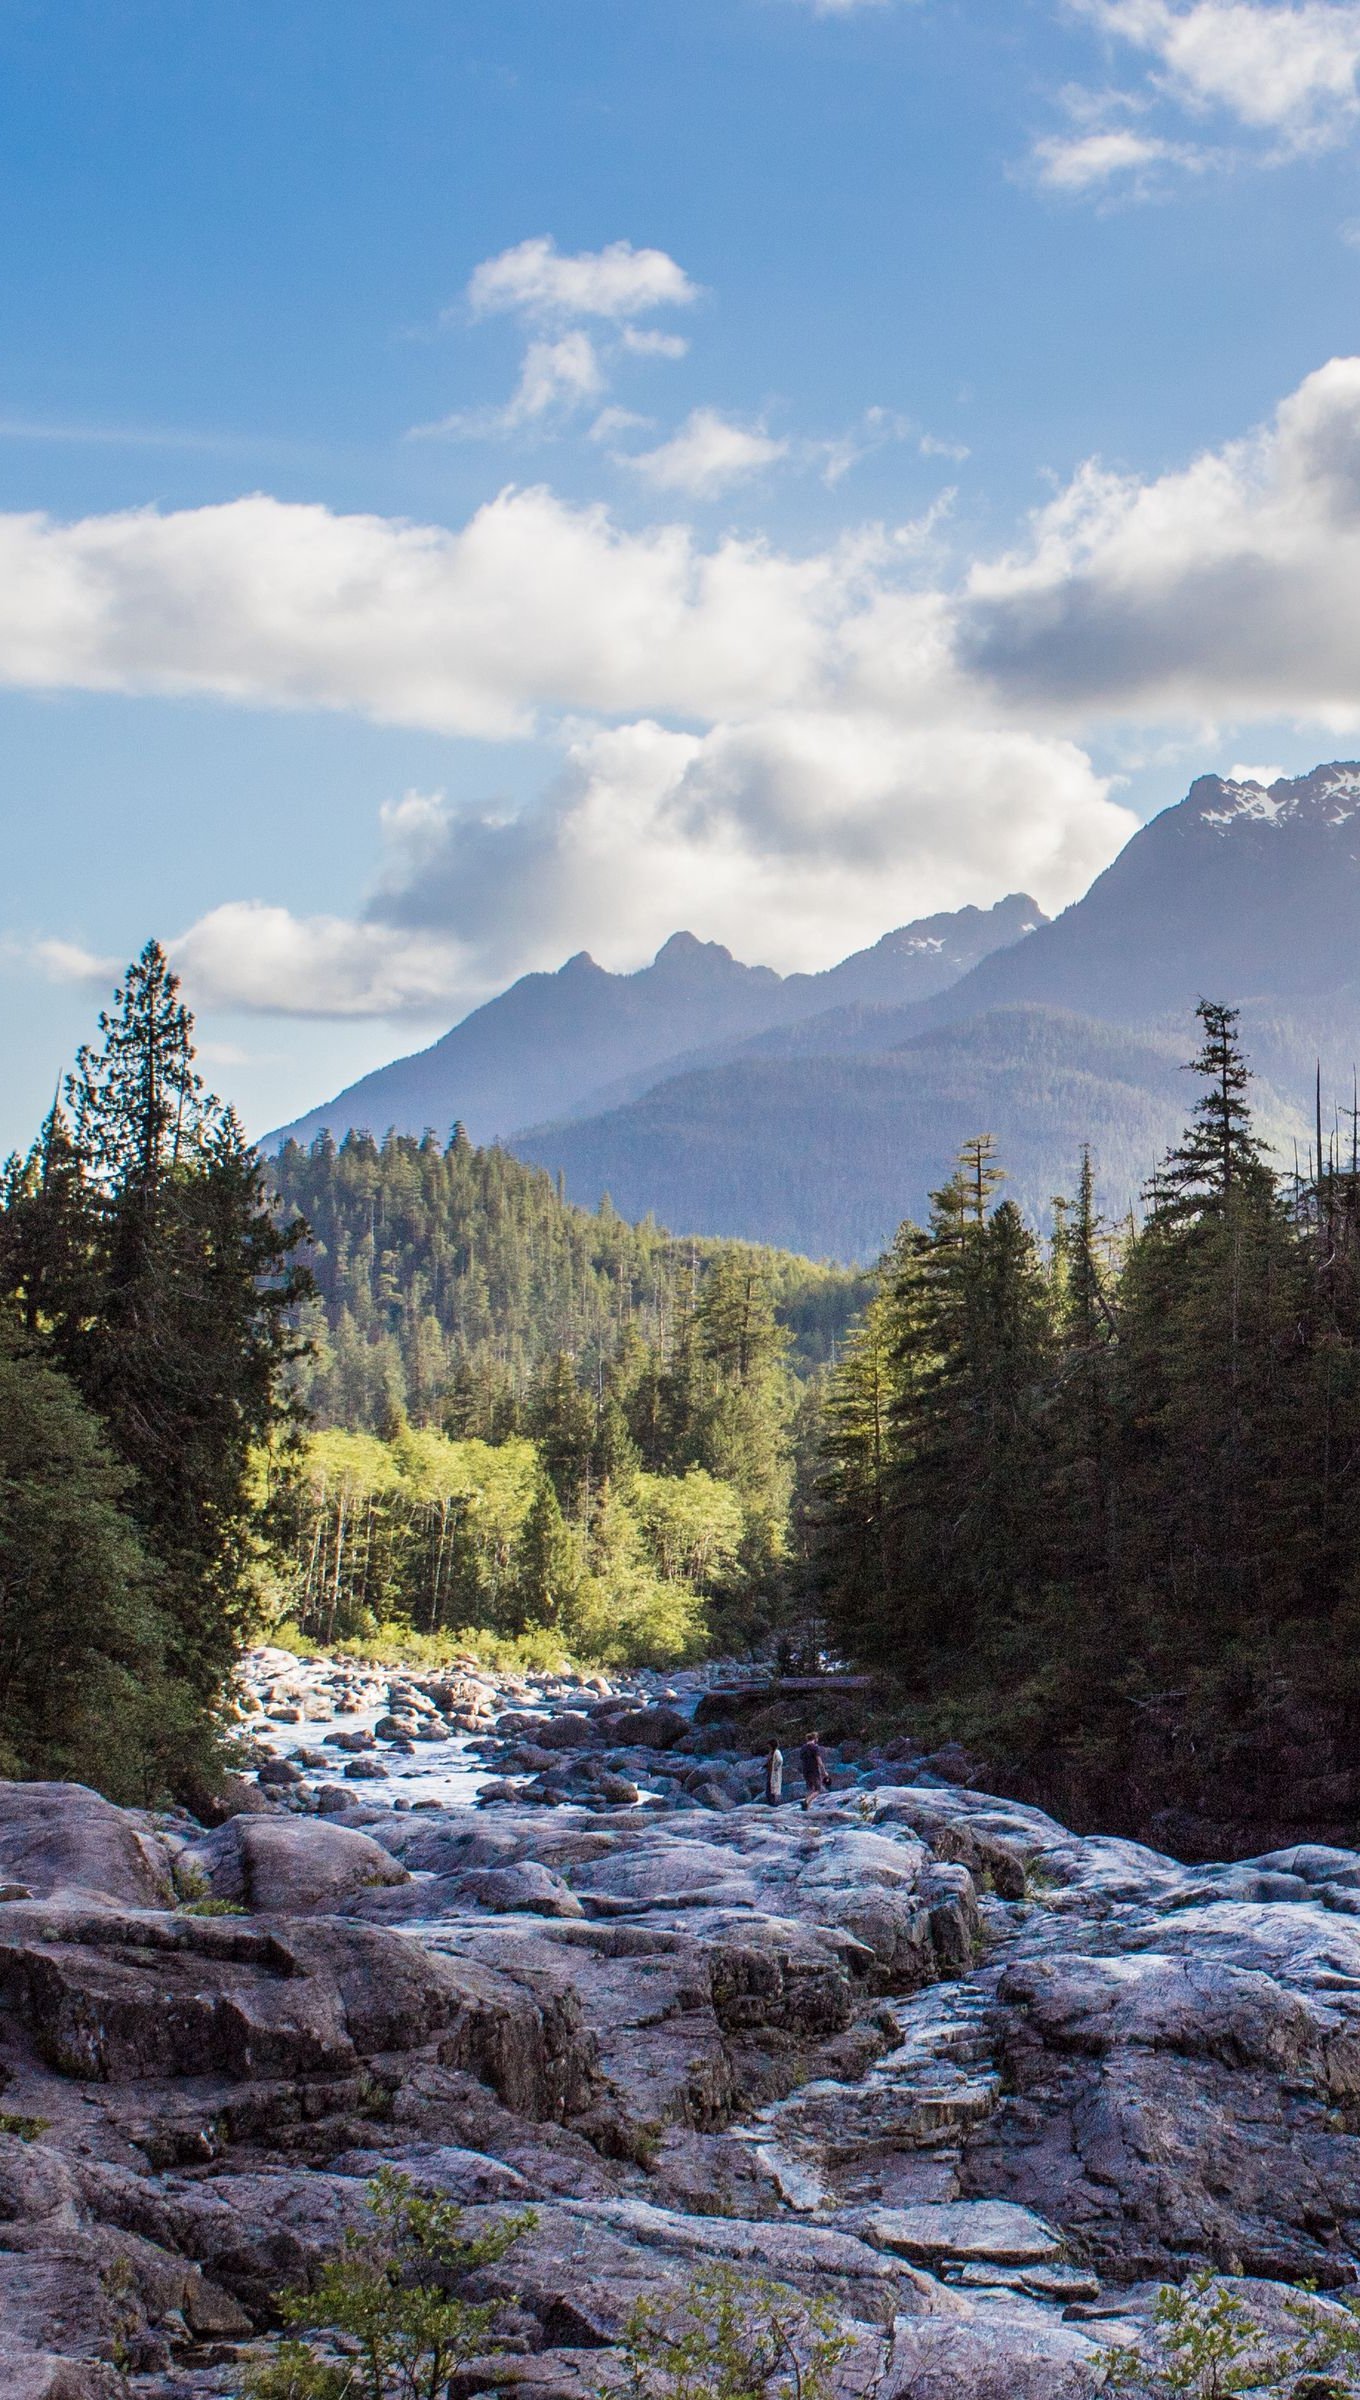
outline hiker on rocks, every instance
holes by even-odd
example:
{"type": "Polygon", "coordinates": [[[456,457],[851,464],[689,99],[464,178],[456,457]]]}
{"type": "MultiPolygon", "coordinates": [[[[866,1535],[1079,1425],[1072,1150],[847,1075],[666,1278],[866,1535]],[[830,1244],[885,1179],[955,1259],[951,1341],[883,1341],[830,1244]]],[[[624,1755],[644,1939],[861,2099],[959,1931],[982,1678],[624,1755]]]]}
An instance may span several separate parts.
{"type": "Polygon", "coordinates": [[[801,1746],[799,1757],[805,1784],[805,1791],[802,1806],[806,1812],[812,1800],[829,1789],[829,1775],[826,1758],[821,1748],[818,1729],[813,1729],[801,1746]]]}
{"type": "Polygon", "coordinates": [[[765,1800],[771,1807],[778,1807],[782,1799],[784,1760],[782,1751],[776,1742],[771,1747],[765,1761],[765,1800]]]}

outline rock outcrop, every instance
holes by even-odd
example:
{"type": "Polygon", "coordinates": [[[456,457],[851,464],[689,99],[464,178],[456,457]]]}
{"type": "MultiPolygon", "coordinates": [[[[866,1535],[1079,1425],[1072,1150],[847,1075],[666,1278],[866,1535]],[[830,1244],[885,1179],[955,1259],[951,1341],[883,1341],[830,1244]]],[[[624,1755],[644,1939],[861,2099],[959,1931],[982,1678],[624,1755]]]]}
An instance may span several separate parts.
{"type": "Polygon", "coordinates": [[[1103,2346],[1136,2337],[1158,2284],[1204,2264],[1266,2296],[1304,2281],[1347,2292],[1360,2260],[1360,1854],[1306,1846],[1225,1867],[1191,1867],[1126,1841],[1074,1836],[1046,1816],[923,1769],[866,1756],[811,1813],[751,1801],[741,1751],[700,1750],[732,1783],[725,1806],[690,1805],[681,1779],[610,1806],[582,1762],[616,1752],[625,1700],[688,1725],[649,1755],[683,1771],[710,1734],[663,1694],[517,1693],[570,1738],[536,1745],[553,1764],[490,1805],[436,1805],[412,1764],[416,1805],[351,1785],[327,1808],[325,1725],[426,1727],[395,1760],[433,1755],[456,1705],[473,1740],[486,1712],[450,1678],[435,1701],[333,1669],[327,1716],[303,1677],[265,1711],[317,1763],[217,1829],[120,1811],[76,1786],[0,1786],[0,2389],[33,2400],[237,2393],[243,2356],[276,2336],[278,2290],[305,2278],[364,2215],[366,2178],[389,2163],[470,2213],[534,2203],[534,2228],[476,2288],[504,2306],[516,2352],[487,2376],[545,2400],[591,2400],[633,2298],[678,2287],[717,2259],[828,2301],[853,2336],[843,2388],[892,2400],[1076,2400],[1098,2389],[1103,2346]],[[543,1805],[544,1774],[579,1782],[543,1805]]]}

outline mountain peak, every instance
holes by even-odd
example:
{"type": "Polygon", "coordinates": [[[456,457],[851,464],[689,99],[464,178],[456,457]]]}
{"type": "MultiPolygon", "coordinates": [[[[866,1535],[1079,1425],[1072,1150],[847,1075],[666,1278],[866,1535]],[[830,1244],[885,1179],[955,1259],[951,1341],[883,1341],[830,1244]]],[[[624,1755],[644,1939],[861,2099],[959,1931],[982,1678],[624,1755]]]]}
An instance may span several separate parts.
{"type": "Polygon", "coordinates": [[[1255,779],[1236,780],[1214,776],[1200,777],[1192,786],[1186,802],[1199,819],[1221,835],[1248,823],[1277,826],[1306,821],[1323,826],[1343,826],[1360,812],[1360,763],[1339,761],[1322,765],[1297,778],[1280,777],[1268,786],[1255,779]]]}
{"type": "Polygon", "coordinates": [[[653,964],[656,968],[690,970],[704,965],[729,966],[735,963],[731,952],[721,943],[703,941],[687,929],[674,932],[657,952],[653,964]]]}

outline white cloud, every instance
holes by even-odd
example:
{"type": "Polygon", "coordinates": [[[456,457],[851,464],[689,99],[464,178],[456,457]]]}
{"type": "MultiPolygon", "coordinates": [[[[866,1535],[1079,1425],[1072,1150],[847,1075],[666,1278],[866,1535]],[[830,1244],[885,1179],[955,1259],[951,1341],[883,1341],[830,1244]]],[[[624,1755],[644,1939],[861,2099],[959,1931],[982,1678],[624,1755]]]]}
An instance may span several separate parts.
{"type": "Polygon", "coordinates": [[[94,988],[106,986],[117,976],[123,962],[110,956],[94,953],[82,944],[58,938],[39,938],[27,943],[19,943],[7,938],[3,946],[6,955],[19,955],[35,964],[50,982],[94,988]]]}
{"type": "Polygon", "coordinates": [[[570,321],[593,316],[621,322],[660,307],[691,305],[699,296],[699,288],[671,256],[655,248],[635,249],[628,241],[615,241],[599,251],[563,255],[548,236],[531,238],[477,266],[466,290],[473,314],[510,313],[528,317],[570,321]]]}
{"type": "Polygon", "coordinates": [[[543,487],[509,488],[456,531],[257,497],[165,515],[148,509],[60,524],[36,515],[0,516],[0,682],[39,688],[210,695],[251,705],[344,710],[427,729],[495,738],[526,733],[567,713],[745,722],[789,707],[857,713],[864,707],[917,725],[1020,704],[1067,711],[1064,729],[1109,713],[1198,717],[1234,711],[1243,722],[1325,711],[1329,722],[1353,721],[1360,696],[1360,359],[1336,359],[1305,380],[1268,426],[1150,481],[1087,464],[1030,522],[1024,540],[1004,555],[976,560],[951,591],[936,560],[941,504],[893,534],[873,525],[803,558],[730,535],[706,545],[683,523],[623,531],[602,506],[571,507],[543,487]]]}
{"type": "Polygon", "coordinates": [[[655,488],[701,498],[714,497],[789,455],[790,443],[770,436],[760,426],[750,427],[726,418],[712,408],[696,407],[673,438],[651,451],[628,456],[625,462],[655,488]]]}
{"type": "Polygon", "coordinates": [[[166,514],[147,509],[59,524],[37,514],[0,516],[0,685],[218,697],[254,706],[335,709],[443,732],[498,738],[530,731],[540,710],[671,711],[707,717],[767,705],[819,686],[832,668],[833,630],[862,604],[870,563],[863,540],[797,559],[756,540],[724,539],[705,549],[683,524],[622,532],[601,506],[572,508],[544,488],[510,488],[455,531],[261,497],[166,514]]]}
{"type": "Polygon", "coordinates": [[[575,328],[553,339],[533,340],[526,349],[516,390],[507,403],[497,408],[454,413],[431,424],[411,428],[410,438],[493,438],[537,427],[600,396],[606,382],[596,348],[588,334],[575,328]]]}
{"type": "Polygon", "coordinates": [[[519,384],[505,414],[512,425],[538,420],[563,405],[576,406],[599,395],[605,382],[594,346],[587,334],[575,329],[555,339],[531,342],[524,357],[519,384]]]}
{"type": "Polygon", "coordinates": [[[1217,116],[1256,140],[1253,155],[1267,165],[1323,150],[1346,137],[1360,112],[1360,0],[1069,0],[1069,6],[1110,40],[1142,54],[1151,64],[1135,90],[1092,92],[1070,89],[1060,96],[1078,131],[1037,141],[1031,159],[1041,183],[1074,196],[1104,191],[1123,177],[1136,194],[1156,189],[1158,170],[1200,172],[1237,163],[1232,151],[1170,137],[1160,129],[1138,130],[1121,121],[1130,111],[1144,119],[1154,111],[1199,123],[1217,116]]]}
{"type": "Polygon", "coordinates": [[[1078,5],[1104,32],[1154,55],[1167,93],[1190,110],[1223,109],[1245,127],[1276,130],[1300,146],[1337,135],[1355,114],[1360,63],[1360,6],[1303,0],[1297,5],[1272,5],[1259,0],[1193,0],[1191,5],[1172,6],[1169,0],[1078,0],[1078,5]]]}
{"type": "Polygon", "coordinates": [[[588,429],[588,438],[593,442],[603,442],[615,439],[622,434],[636,430],[647,429],[654,425],[655,420],[621,406],[611,405],[600,411],[588,429]]]}
{"type": "Polygon", "coordinates": [[[458,411],[412,429],[413,436],[494,439],[535,431],[597,399],[606,387],[605,354],[612,362],[626,355],[675,361],[687,355],[688,343],[682,335],[634,325],[631,319],[663,307],[689,306],[700,297],[700,289],[667,253],[618,241],[599,251],[563,255],[547,236],[531,238],[476,267],[465,294],[473,316],[506,313],[545,330],[527,344],[515,393],[501,406],[458,411]],[[604,353],[580,321],[606,320],[617,334],[604,353]]]}
{"type": "Polygon", "coordinates": [[[737,951],[769,963],[785,968],[818,966],[923,909],[991,901],[1002,888],[1029,888],[1052,906],[1076,895],[1135,826],[1075,746],[1038,735],[955,726],[912,731],[886,719],[795,713],[693,735],[646,720],[581,733],[569,742],[565,770],[537,809],[516,820],[455,812],[437,795],[411,794],[384,813],[389,865],[363,919],[305,918],[256,901],[217,908],[169,946],[195,1004],[306,1015],[455,1012],[521,972],[555,964],[582,945],[613,967],[635,967],[679,924],[693,922],[737,951]]]}
{"type": "Polygon", "coordinates": [[[687,337],[654,329],[640,329],[630,326],[625,328],[621,336],[622,349],[633,355],[677,361],[685,357],[690,349],[687,337]]]}
{"type": "Polygon", "coordinates": [[[460,944],[438,934],[418,935],[377,924],[323,915],[299,917],[283,907],[255,900],[226,903],[212,910],[166,946],[172,963],[197,1005],[321,1018],[427,1012],[447,1004],[466,979],[466,953],[460,944]]]}
{"type": "MultiPolygon", "coordinates": [[[[449,1010],[583,942],[628,965],[683,919],[782,965],[816,962],[898,918],[1025,884],[1050,906],[1076,894],[1132,826],[1075,742],[1100,728],[1130,727],[1143,751],[1191,725],[1244,749],[1248,727],[1360,728],[1360,359],[1336,359],[1305,380],[1265,427],[1147,479],[1086,463],[1008,550],[945,575],[941,503],[895,531],[872,527],[801,559],[759,541],[702,542],[681,523],[624,532],[602,508],[571,508],[544,489],[506,491],[456,532],[258,499],[164,516],[148,510],[62,525],[34,516],[0,518],[0,680],[29,687],[210,694],[252,705],[335,708],[440,731],[497,737],[535,730],[562,745],[563,769],[532,807],[476,811],[412,793],[385,812],[385,861],[361,915],[296,919],[259,893],[228,902],[182,934],[175,953],[195,991],[241,1007],[333,1014],[449,1010]]],[[[85,977],[108,969],[77,944],[48,944],[48,971],[85,977]]]]}
{"type": "Polygon", "coordinates": [[[1131,175],[1142,179],[1148,169],[1170,165],[1196,167],[1204,163],[1200,154],[1184,145],[1174,144],[1124,126],[1100,131],[1046,138],[1035,145],[1034,161],[1039,180],[1053,190],[1081,194],[1107,185],[1116,178],[1131,175]]]}
{"type": "Polygon", "coordinates": [[[1228,769],[1228,780],[1240,783],[1257,783],[1266,789],[1286,775],[1287,770],[1279,764],[1259,765],[1236,763],[1228,769]]]}
{"type": "Polygon", "coordinates": [[[970,572],[955,653],[967,671],[985,675],[1005,705],[1035,704],[1085,716],[1259,720],[1293,714],[1342,730],[1360,724],[1360,619],[1353,600],[1360,574],[1360,358],[1345,358],[1319,369],[1283,402],[1270,426],[1148,482],[1088,464],[1034,520],[1025,546],[970,572]]]}

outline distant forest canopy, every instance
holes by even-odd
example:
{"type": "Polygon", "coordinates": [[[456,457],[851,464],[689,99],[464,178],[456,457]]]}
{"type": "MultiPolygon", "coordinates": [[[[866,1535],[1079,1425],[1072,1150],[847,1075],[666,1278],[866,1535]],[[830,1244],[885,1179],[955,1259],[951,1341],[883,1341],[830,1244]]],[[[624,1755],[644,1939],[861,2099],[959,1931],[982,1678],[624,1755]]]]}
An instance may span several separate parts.
{"type": "Polygon", "coordinates": [[[433,1639],[471,1631],[609,1660],[672,1660],[715,1643],[743,1647],[788,1617],[796,1544],[793,1501],[798,1462],[815,1438],[817,1384],[844,1342],[869,1285],[866,1276],[749,1245],[677,1240],[648,1220],[630,1226],[606,1203],[593,1214],[567,1205],[550,1176],[497,1148],[475,1149],[457,1128],[446,1149],[431,1135],[288,1144],[273,1166],[282,1213],[306,1217],[317,1296],[303,1314],[314,1348],[297,1369],[299,1392],[322,1428],[308,1440],[293,1550],[276,1588],[277,1603],[309,1638],[324,1642],[389,1632],[433,1639]]]}
{"type": "Polygon", "coordinates": [[[300,1395],[319,1423],[380,1432],[401,1418],[485,1439],[516,1430],[537,1371],[559,1353],[571,1358],[580,1383],[597,1386],[622,1345],[639,1343],[669,1356],[719,1264],[745,1261],[754,1271],[788,1342],[789,1364],[802,1377],[833,1359],[869,1290],[868,1274],[753,1245],[673,1237],[648,1217],[630,1225],[606,1200],[592,1213],[566,1202],[552,1176],[497,1147],[475,1148],[457,1126],[445,1147],[436,1136],[349,1134],[338,1147],[323,1133],[306,1148],[289,1141],[268,1167],[284,1213],[299,1212],[311,1227],[310,1261],[319,1296],[306,1321],[315,1353],[300,1371],[300,1395]]]}
{"type": "Polygon", "coordinates": [[[903,1225],[855,1339],[829,1382],[812,1585],[834,1640],[882,1672],[937,1726],[975,1742],[996,1766],[1110,1822],[1145,1826],[1158,1805],[1252,1823],[1345,1822],[1360,1808],[1353,1739],[1360,1683],[1360,1165],[1356,1124],[1316,1133],[1307,1165],[1285,1178],[1272,1171],[1257,1133],[1233,1009],[1201,1003],[1200,1097],[1191,1124],[1146,1185],[1142,1221],[1110,1227],[1096,1215],[1090,1157],[1051,1242],[1043,1245],[1007,1198],[989,1138],[967,1144],[954,1175],[936,1192],[927,1229],[903,1225]]]}

